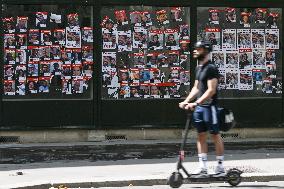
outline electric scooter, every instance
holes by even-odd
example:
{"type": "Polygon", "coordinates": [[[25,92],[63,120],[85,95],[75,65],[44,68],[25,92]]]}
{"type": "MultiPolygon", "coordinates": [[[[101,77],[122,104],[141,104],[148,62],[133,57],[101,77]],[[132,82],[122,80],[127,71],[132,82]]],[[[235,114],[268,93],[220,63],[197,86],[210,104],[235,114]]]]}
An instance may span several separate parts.
{"type": "Polygon", "coordinates": [[[187,117],[185,129],[185,134],[180,148],[180,152],[177,164],[177,169],[176,171],[172,173],[168,179],[168,184],[173,188],[178,188],[183,184],[183,180],[187,180],[190,182],[196,182],[200,183],[205,182],[205,183],[216,182],[227,182],[232,186],[236,186],[241,183],[241,177],[242,171],[239,170],[235,168],[228,170],[226,174],[221,176],[215,175],[216,174],[197,175],[191,174],[187,171],[183,165],[183,162],[185,158],[184,148],[187,140],[187,138],[192,120],[192,115],[191,113],[187,113],[187,117]],[[182,170],[186,176],[186,178],[183,178],[183,175],[182,175],[180,170],[182,170]]]}

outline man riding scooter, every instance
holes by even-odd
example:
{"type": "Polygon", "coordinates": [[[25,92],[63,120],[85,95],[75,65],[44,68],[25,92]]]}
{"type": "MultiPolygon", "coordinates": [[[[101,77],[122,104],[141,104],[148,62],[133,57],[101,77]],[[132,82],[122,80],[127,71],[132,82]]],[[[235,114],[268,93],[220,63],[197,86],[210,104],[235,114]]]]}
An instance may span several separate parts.
{"type": "Polygon", "coordinates": [[[207,140],[207,132],[209,131],[212,137],[212,139],[215,145],[217,164],[215,171],[215,176],[225,176],[225,171],[223,166],[224,156],[224,145],[219,130],[217,115],[217,94],[218,80],[219,76],[217,67],[209,61],[209,56],[212,49],[212,45],[208,42],[200,41],[195,44],[195,49],[193,52],[193,58],[198,59],[198,65],[196,68],[196,74],[194,86],[187,97],[183,102],[179,103],[179,107],[182,109],[194,111],[192,116],[194,125],[196,128],[198,133],[197,142],[198,155],[200,167],[193,174],[202,177],[208,175],[207,166],[207,155],[208,149],[207,140]]]}

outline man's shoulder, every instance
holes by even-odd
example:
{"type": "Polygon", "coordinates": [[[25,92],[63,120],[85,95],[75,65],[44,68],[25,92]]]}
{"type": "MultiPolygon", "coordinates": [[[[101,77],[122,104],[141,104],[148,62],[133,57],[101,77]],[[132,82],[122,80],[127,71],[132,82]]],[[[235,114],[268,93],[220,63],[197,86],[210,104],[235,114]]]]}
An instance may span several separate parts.
{"type": "Polygon", "coordinates": [[[217,69],[217,66],[213,63],[211,61],[207,64],[207,68],[210,69],[217,69]]]}
{"type": "Polygon", "coordinates": [[[218,75],[218,69],[216,65],[212,63],[210,63],[207,65],[206,72],[207,74],[211,76],[215,76],[218,75]]]}

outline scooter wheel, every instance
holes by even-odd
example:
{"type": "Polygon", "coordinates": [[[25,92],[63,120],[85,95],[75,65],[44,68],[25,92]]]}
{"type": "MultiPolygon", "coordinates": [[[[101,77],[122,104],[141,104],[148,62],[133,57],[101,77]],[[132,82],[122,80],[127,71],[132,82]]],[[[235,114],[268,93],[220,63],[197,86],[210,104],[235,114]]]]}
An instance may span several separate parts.
{"type": "Polygon", "coordinates": [[[168,181],[168,185],[170,185],[170,187],[175,188],[179,188],[183,183],[183,178],[181,174],[182,173],[177,172],[173,172],[169,178],[168,181]]]}
{"type": "Polygon", "coordinates": [[[241,179],[240,172],[236,170],[232,170],[228,172],[227,175],[228,183],[232,186],[236,186],[241,183],[241,179]]]}

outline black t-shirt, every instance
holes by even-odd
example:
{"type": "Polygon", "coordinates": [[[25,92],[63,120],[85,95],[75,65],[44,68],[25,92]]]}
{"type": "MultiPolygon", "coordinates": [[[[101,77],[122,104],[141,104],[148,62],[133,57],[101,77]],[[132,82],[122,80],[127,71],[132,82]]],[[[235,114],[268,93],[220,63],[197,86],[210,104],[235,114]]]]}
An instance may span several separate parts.
{"type": "MultiPolygon", "coordinates": [[[[219,75],[218,70],[216,66],[210,62],[206,63],[207,64],[197,66],[196,71],[196,80],[198,80],[198,86],[199,92],[197,96],[197,98],[199,98],[205,93],[208,88],[207,83],[207,81],[215,78],[218,79],[219,77],[219,75]]],[[[213,97],[202,104],[203,105],[216,105],[217,103],[217,90],[216,88],[216,93],[212,96],[213,97]]]]}

